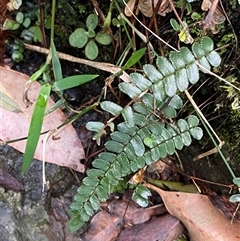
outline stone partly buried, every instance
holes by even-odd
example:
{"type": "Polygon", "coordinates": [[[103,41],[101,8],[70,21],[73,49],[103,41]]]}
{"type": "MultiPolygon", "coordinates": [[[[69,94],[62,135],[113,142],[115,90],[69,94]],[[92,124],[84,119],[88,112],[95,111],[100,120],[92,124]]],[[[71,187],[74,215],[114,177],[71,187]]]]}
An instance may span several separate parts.
{"type": "Polygon", "coordinates": [[[0,241],[54,241],[79,240],[78,235],[69,233],[67,230],[67,224],[69,219],[67,213],[73,197],[76,192],[77,186],[74,185],[75,181],[71,173],[68,168],[64,168],[51,164],[46,164],[47,166],[46,174],[51,184],[51,188],[42,193],[42,175],[41,171],[42,167],[42,163],[34,160],[32,165],[24,177],[19,176],[22,159],[22,155],[18,153],[10,147],[0,147],[0,158],[4,169],[0,169],[0,241]],[[12,175],[16,177],[15,179],[12,175]]]}

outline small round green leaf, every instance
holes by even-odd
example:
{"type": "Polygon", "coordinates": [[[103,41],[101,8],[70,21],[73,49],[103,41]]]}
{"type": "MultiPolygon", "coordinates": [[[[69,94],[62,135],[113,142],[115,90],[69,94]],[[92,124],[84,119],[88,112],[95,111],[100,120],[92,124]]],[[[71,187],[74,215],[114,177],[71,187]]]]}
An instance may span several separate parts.
{"type": "Polygon", "coordinates": [[[183,146],[183,144],[182,140],[180,136],[177,136],[173,138],[174,144],[176,149],[181,150],[182,150],[183,146]]]}
{"type": "Polygon", "coordinates": [[[230,198],[230,201],[233,202],[239,202],[240,204],[240,194],[234,194],[236,195],[232,195],[230,198]]]}
{"type": "Polygon", "coordinates": [[[86,212],[89,216],[91,216],[95,213],[94,212],[92,205],[88,202],[86,202],[84,206],[84,208],[86,212]]]}
{"type": "Polygon", "coordinates": [[[172,155],[175,151],[175,146],[173,140],[168,140],[166,143],[166,148],[168,155],[172,155]]]}
{"type": "Polygon", "coordinates": [[[123,151],[123,146],[122,144],[115,141],[110,141],[112,140],[108,141],[105,143],[105,145],[106,149],[110,151],[115,153],[119,153],[123,151]]]}
{"type": "Polygon", "coordinates": [[[93,60],[97,58],[99,52],[98,47],[94,41],[92,40],[88,42],[85,48],[85,54],[88,59],[93,60]]]}
{"type": "Polygon", "coordinates": [[[133,127],[135,122],[134,119],[132,108],[129,106],[128,106],[124,108],[122,114],[123,117],[126,123],[129,127],[133,127]]]}
{"type": "Polygon", "coordinates": [[[86,24],[87,28],[90,29],[95,29],[97,27],[98,21],[98,16],[95,14],[91,14],[87,17],[86,24]]]}
{"type": "Polygon", "coordinates": [[[80,215],[77,215],[69,221],[68,225],[68,229],[70,232],[74,232],[81,228],[84,224],[84,223],[81,218],[80,215]]]}
{"type": "Polygon", "coordinates": [[[176,110],[171,106],[167,106],[164,110],[164,115],[165,113],[166,117],[171,118],[175,118],[177,113],[176,114],[176,110]]]}
{"type": "Polygon", "coordinates": [[[94,38],[96,35],[95,31],[93,29],[89,29],[88,34],[89,39],[90,38],[94,38]]]}
{"type": "Polygon", "coordinates": [[[139,194],[135,193],[134,193],[132,197],[132,200],[136,202],[139,206],[143,207],[147,207],[148,205],[148,199],[146,199],[140,196],[139,194]]]}
{"type": "Polygon", "coordinates": [[[175,78],[175,77],[172,73],[172,75],[167,76],[163,82],[164,84],[166,94],[170,97],[174,96],[176,94],[177,88],[175,78]]]}
{"type": "Polygon", "coordinates": [[[155,147],[152,149],[151,150],[151,157],[153,161],[156,161],[160,159],[161,157],[161,153],[159,147],[157,147],[159,146],[155,147]]]}
{"type": "Polygon", "coordinates": [[[16,21],[21,24],[22,23],[23,23],[24,18],[24,14],[22,12],[18,12],[16,16],[16,21]]]}
{"type": "Polygon", "coordinates": [[[177,87],[178,88],[180,92],[182,92],[188,88],[189,83],[187,77],[186,79],[187,73],[187,72],[185,68],[181,69],[177,71],[176,72],[175,76],[177,87]]]}
{"type": "Polygon", "coordinates": [[[143,92],[137,87],[133,84],[131,83],[123,82],[119,84],[119,87],[122,92],[126,94],[131,98],[133,99],[135,98],[143,92]]]}
{"type": "Polygon", "coordinates": [[[211,68],[211,67],[206,57],[204,56],[200,58],[199,61],[199,63],[206,69],[201,68],[201,65],[200,68],[203,73],[207,73],[207,71],[205,69],[209,70],[210,72],[211,68]]]}
{"type": "Polygon", "coordinates": [[[130,78],[133,83],[135,83],[136,86],[143,91],[144,91],[149,88],[152,84],[151,82],[142,75],[138,73],[132,73],[131,75],[130,73],[130,78]]]}
{"type": "Polygon", "coordinates": [[[181,119],[179,119],[177,123],[178,126],[181,132],[187,131],[189,128],[188,124],[185,120],[181,119]]]}
{"type": "Polygon", "coordinates": [[[185,146],[189,146],[191,143],[192,142],[191,137],[189,133],[190,132],[183,132],[185,133],[181,133],[180,138],[181,136],[182,141],[185,146]]]}
{"type": "Polygon", "coordinates": [[[156,142],[153,140],[151,139],[153,138],[147,137],[146,138],[145,137],[143,141],[144,143],[147,147],[152,148],[156,145],[156,142]]]}
{"type": "Polygon", "coordinates": [[[97,178],[92,178],[91,176],[91,178],[87,176],[87,178],[86,176],[83,180],[83,184],[87,186],[94,187],[96,187],[98,185],[99,181],[97,178]]]}
{"type": "Polygon", "coordinates": [[[163,77],[161,73],[152,65],[148,64],[145,64],[143,67],[143,69],[145,73],[151,81],[151,82],[155,83],[163,79],[163,77]]]}
{"type": "Polygon", "coordinates": [[[117,131],[114,132],[110,134],[111,138],[111,139],[121,143],[125,144],[129,141],[131,137],[127,134],[117,131]]]}
{"type": "Polygon", "coordinates": [[[202,48],[200,43],[195,42],[192,46],[192,50],[196,58],[201,58],[205,54],[202,48]]]}
{"type": "Polygon", "coordinates": [[[107,190],[102,187],[103,186],[98,186],[96,190],[96,193],[98,197],[98,199],[104,202],[106,202],[107,198],[108,200],[108,195],[107,190]]]}
{"type": "Polygon", "coordinates": [[[97,33],[95,40],[99,43],[103,45],[109,45],[112,41],[111,36],[110,38],[109,34],[105,33],[97,33]]]}
{"type": "Polygon", "coordinates": [[[89,200],[92,206],[92,207],[95,211],[99,210],[100,206],[100,204],[98,198],[94,195],[93,194],[90,198],[90,200],[89,200]]]}
{"type": "Polygon", "coordinates": [[[240,186],[240,177],[237,177],[233,179],[233,183],[237,185],[239,188],[240,186]]]}
{"type": "Polygon", "coordinates": [[[145,148],[141,138],[137,135],[135,137],[130,140],[132,141],[130,141],[134,149],[136,155],[139,156],[143,156],[143,155],[145,152],[145,148]]]}
{"type": "Polygon", "coordinates": [[[23,59],[23,54],[19,51],[13,51],[12,56],[11,57],[13,61],[17,63],[22,61],[23,59]]]}
{"type": "Polygon", "coordinates": [[[198,126],[199,122],[199,120],[196,116],[192,115],[189,115],[187,121],[189,125],[190,129],[191,127],[195,127],[198,126]]]}
{"type": "Polygon", "coordinates": [[[201,46],[204,52],[207,53],[208,53],[213,50],[214,46],[212,39],[206,36],[201,40],[201,46]]]}
{"type": "Polygon", "coordinates": [[[22,24],[25,28],[28,28],[30,26],[31,22],[30,18],[26,18],[26,20],[25,18],[22,24]]]}
{"type": "Polygon", "coordinates": [[[22,0],[11,0],[11,3],[15,10],[19,9],[19,8],[22,4],[22,0]]]}
{"type": "Polygon", "coordinates": [[[40,27],[36,26],[31,26],[28,30],[32,32],[33,34],[33,40],[36,42],[42,42],[42,33],[40,27]]]}
{"type": "Polygon", "coordinates": [[[150,196],[152,195],[149,189],[143,186],[144,185],[140,185],[136,188],[135,192],[137,193],[142,197],[146,199],[150,196]]]}
{"type": "Polygon", "coordinates": [[[156,63],[159,70],[160,72],[161,70],[161,73],[165,76],[169,75],[175,72],[175,71],[172,64],[171,64],[167,58],[160,56],[159,58],[158,56],[156,63]]]}
{"type": "Polygon", "coordinates": [[[221,58],[217,52],[213,51],[209,53],[206,57],[209,62],[213,67],[217,67],[219,66],[221,62],[221,58]]]}
{"type": "Polygon", "coordinates": [[[181,27],[182,28],[175,19],[170,19],[170,23],[172,27],[175,31],[181,31],[181,27]]]}
{"type": "Polygon", "coordinates": [[[203,134],[203,132],[201,128],[199,127],[195,127],[192,129],[190,129],[190,132],[193,138],[197,140],[200,140],[202,138],[203,134]]]}
{"type": "Polygon", "coordinates": [[[19,23],[16,23],[15,21],[8,19],[6,19],[3,25],[2,29],[5,30],[15,30],[19,27],[19,23]]]}
{"type": "Polygon", "coordinates": [[[95,121],[89,121],[86,125],[86,127],[88,130],[97,132],[101,131],[104,127],[105,126],[104,123],[95,121]]]}
{"type": "Polygon", "coordinates": [[[178,109],[182,108],[183,102],[181,98],[177,95],[174,95],[170,101],[169,104],[170,107],[171,105],[174,109],[178,109]]]}
{"type": "Polygon", "coordinates": [[[82,28],[79,28],[75,30],[69,37],[69,42],[73,47],[77,47],[80,48],[84,47],[87,42],[88,38],[88,36],[86,30],[82,28]]]}
{"type": "Polygon", "coordinates": [[[115,116],[119,115],[123,109],[121,106],[113,102],[109,101],[104,101],[100,103],[101,108],[106,111],[110,113],[115,116]]]}

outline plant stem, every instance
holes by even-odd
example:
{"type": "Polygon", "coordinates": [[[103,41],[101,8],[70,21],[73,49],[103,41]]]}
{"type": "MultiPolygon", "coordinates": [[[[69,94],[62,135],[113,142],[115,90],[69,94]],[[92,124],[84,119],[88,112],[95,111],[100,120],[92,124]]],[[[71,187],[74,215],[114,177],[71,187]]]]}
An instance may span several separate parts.
{"type": "Polygon", "coordinates": [[[50,40],[53,40],[54,38],[54,30],[55,16],[56,2],[56,0],[52,0],[52,12],[51,27],[51,31],[50,40]]]}
{"type": "Polygon", "coordinates": [[[218,152],[222,158],[229,171],[233,178],[234,179],[236,179],[236,177],[230,166],[227,161],[221,150],[217,144],[210,131],[210,130],[212,131],[219,142],[220,146],[222,143],[222,142],[217,135],[213,130],[212,128],[205,118],[192,98],[187,90],[185,90],[185,93],[192,105],[196,111],[197,114],[201,120],[202,123],[207,132],[216,148],[218,152]]]}

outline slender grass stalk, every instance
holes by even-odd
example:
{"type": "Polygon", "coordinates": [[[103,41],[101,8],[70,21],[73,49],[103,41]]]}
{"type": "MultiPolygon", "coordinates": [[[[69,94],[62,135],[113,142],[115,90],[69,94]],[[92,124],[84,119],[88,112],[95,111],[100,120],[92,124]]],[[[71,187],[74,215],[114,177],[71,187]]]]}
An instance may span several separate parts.
{"type": "Polygon", "coordinates": [[[52,0],[52,12],[51,27],[51,31],[50,40],[53,40],[54,38],[54,30],[55,16],[56,10],[55,12],[56,6],[56,0],[52,0]]]}
{"type": "Polygon", "coordinates": [[[222,158],[225,164],[228,169],[234,180],[238,179],[237,178],[232,170],[225,157],[221,150],[217,144],[212,134],[211,135],[211,131],[213,132],[215,136],[221,144],[222,143],[218,136],[216,134],[213,130],[210,125],[205,118],[202,113],[199,109],[194,101],[191,97],[188,91],[185,91],[185,93],[187,96],[192,105],[196,111],[196,112],[202,123],[207,132],[216,148],[218,152],[222,158]]]}

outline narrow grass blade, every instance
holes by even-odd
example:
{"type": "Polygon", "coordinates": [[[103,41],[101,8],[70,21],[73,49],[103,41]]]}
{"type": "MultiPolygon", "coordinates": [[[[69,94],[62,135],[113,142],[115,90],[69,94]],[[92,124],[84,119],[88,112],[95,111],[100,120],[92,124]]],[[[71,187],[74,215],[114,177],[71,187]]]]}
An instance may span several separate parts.
{"type": "Polygon", "coordinates": [[[62,70],[61,66],[57,53],[55,46],[53,41],[51,41],[51,47],[52,61],[53,71],[55,79],[55,81],[58,81],[63,78],[62,74],[62,70]]]}
{"type": "Polygon", "coordinates": [[[92,75],[88,74],[90,75],[78,75],[67,77],[55,82],[54,83],[53,85],[56,91],[60,91],[71,88],[77,86],[81,85],[90,81],[99,76],[97,75],[92,75]]]}
{"type": "Polygon", "coordinates": [[[123,71],[130,68],[131,67],[139,61],[145,53],[146,52],[146,48],[146,47],[139,50],[134,52],[130,58],[128,60],[124,66],[123,65],[122,71],[123,71]]]}
{"type": "Polygon", "coordinates": [[[28,137],[23,161],[21,170],[21,174],[23,175],[29,167],[31,163],[37,146],[41,131],[43,121],[48,98],[50,94],[51,89],[50,85],[43,85],[41,89],[37,99],[36,102],[32,116],[30,125],[28,133],[28,137]]]}

